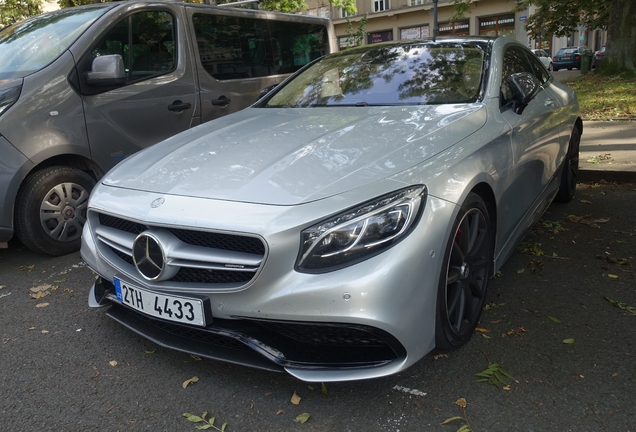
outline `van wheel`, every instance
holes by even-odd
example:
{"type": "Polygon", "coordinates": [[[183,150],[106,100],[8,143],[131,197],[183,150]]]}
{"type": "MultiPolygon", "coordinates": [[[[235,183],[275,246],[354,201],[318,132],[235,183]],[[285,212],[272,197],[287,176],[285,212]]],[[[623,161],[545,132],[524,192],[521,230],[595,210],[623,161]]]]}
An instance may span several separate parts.
{"type": "Polygon", "coordinates": [[[567,152],[565,158],[562,169],[559,189],[555,198],[555,201],[563,203],[569,202],[574,198],[576,191],[579,163],[580,134],[578,128],[575,126],[572,131],[567,152]]]}
{"type": "Polygon", "coordinates": [[[56,166],[43,169],[31,174],[22,186],[18,194],[15,213],[15,228],[17,236],[25,246],[37,252],[52,255],[63,255],[79,250],[82,231],[86,218],[88,199],[91,191],[95,184],[95,180],[88,174],[78,169],[61,166],[56,166]]]}
{"type": "Polygon", "coordinates": [[[436,323],[436,347],[444,349],[459,348],[470,339],[478,323],[486,298],[488,282],[490,278],[494,239],[494,235],[487,209],[483,200],[476,194],[470,193],[462,206],[453,226],[446,248],[440,276],[437,298],[436,323]]]}

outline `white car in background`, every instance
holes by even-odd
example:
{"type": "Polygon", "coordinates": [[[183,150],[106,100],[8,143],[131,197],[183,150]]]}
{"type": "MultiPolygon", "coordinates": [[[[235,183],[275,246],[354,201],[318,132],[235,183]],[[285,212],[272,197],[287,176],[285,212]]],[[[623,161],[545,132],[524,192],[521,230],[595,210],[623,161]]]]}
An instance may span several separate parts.
{"type": "Polygon", "coordinates": [[[541,62],[549,71],[553,71],[552,64],[552,60],[548,53],[545,50],[541,49],[533,49],[532,52],[538,57],[541,62]]]}

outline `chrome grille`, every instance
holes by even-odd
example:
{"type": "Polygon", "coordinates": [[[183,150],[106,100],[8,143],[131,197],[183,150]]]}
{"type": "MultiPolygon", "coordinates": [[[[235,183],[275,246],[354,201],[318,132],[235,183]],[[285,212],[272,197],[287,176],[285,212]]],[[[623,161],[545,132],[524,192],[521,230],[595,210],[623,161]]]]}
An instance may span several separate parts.
{"type": "Polygon", "coordinates": [[[99,250],[122,270],[132,275],[138,275],[132,256],[132,248],[135,238],[144,231],[160,231],[168,234],[171,244],[166,261],[170,261],[171,265],[179,269],[169,280],[157,282],[158,286],[164,285],[193,287],[199,286],[228,288],[245,285],[253,279],[261,265],[265,254],[265,245],[261,239],[245,235],[203,231],[149,225],[97,212],[95,217],[91,219],[95,222],[99,250]]]}

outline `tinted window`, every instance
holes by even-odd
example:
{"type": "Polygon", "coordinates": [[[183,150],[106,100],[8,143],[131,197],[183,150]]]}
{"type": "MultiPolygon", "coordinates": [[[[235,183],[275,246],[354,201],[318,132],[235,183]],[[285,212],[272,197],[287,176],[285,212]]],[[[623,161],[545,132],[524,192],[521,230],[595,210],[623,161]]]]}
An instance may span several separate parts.
{"type": "Polygon", "coordinates": [[[269,21],[262,19],[257,19],[201,14],[194,14],[193,20],[200,60],[204,69],[215,78],[221,80],[260,77],[294,72],[313,60],[328,52],[328,40],[326,26],[292,22],[269,21]]]}
{"type": "Polygon", "coordinates": [[[528,56],[528,58],[534,71],[534,74],[542,85],[549,80],[550,76],[548,72],[540,61],[536,57],[532,56],[528,56]]]}
{"type": "Polygon", "coordinates": [[[100,55],[117,54],[123,57],[128,82],[132,82],[163,74],[174,69],[176,63],[175,32],[174,18],[170,13],[161,11],[147,11],[132,15],[118,22],[95,46],[91,52],[92,59],[100,55]]]}

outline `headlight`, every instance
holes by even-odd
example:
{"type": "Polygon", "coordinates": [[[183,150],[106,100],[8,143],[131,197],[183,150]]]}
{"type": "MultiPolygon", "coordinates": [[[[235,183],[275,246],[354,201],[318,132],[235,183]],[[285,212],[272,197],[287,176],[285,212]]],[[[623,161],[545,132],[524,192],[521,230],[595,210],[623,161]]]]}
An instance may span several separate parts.
{"type": "Polygon", "coordinates": [[[321,273],[348,266],[369,258],[391,247],[403,238],[415,224],[425,204],[426,186],[416,185],[382,196],[358,206],[347,210],[301,232],[301,247],[296,266],[297,271],[311,273],[321,273]]]}
{"type": "Polygon", "coordinates": [[[20,94],[21,90],[21,86],[16,86],[4,90],[0,90],[0,115],[16,102],[20,94]]]}

